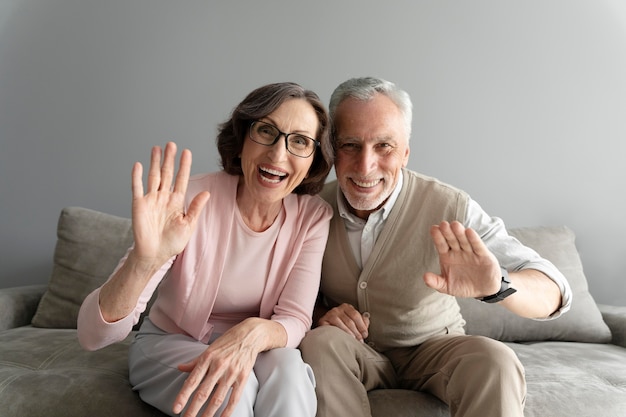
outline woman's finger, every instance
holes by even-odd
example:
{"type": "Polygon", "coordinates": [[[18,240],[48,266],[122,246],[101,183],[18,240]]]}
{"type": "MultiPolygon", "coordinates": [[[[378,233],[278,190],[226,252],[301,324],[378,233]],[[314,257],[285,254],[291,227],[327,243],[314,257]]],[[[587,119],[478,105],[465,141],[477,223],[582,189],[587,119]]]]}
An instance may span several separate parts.
{"type": "Polygon", "coordinates": [[[160,172],[161,154],[161,148],[157,146],[152,148],[151,155],[151,159],[150,166],[148,174],[147,187],[148,192],[154,192],[158,190],[160,186],[161,178],[160,172]]]}
{"type": "Polygon", "coordinates": [[[229,397],[227,406],[224,409],[220,417],[227,417],[231,416],[237,405],[242,397],[245,386],[246,381],[239,382],[235,381],[231,386],[232,390],[229,397]]]}
{"type": "Polygon", "coordinates": [[[192,161],[192,154],[190,150],[184,149],[181,154],[178,173],[177,173],[173,191],[180,194],[185,195],[186,193],[188,183],[191,169],[192,161]]]}
{"type": "Polygon", "coordinates": [[[137,162],[133,165],[132,174],[132,193],[133,199],[137,199],[143,197],[144,193],[143,186],[143,167],[141,163],[137,162]]]}
{"type": "MultiPolygon", "coordinates": [[[[174,414],[179,414],[189,402],[190,399],[205,377],[206,371],[206,367],[200,365],[200,357],[199,357],[193,361],[177,366],[180,371],[189,373],[189,374],[184,383],[176,398],[173,408],[174,414]]],[[[192,416],[196,414],[191,414],[190,415],[191,405],[186,414],[192,416]]],[[[196,413],[199,410],[195,410],[196,413]]]]}
{"type": "Polygon", "coordinates": [[[173,142],[168,142],[165,147],[162,166],[160,172],[160,182],[158,190],[163,191],[170,191],[171,186],[173,181],[175,166],[175,160],[177,149],[177,145],[173,142]]]}
{"type": "MultiPolygon", "coordinates": [[[[202,416],[203,417],[212,417],[227,399],[231,386],[230,384],[218,382],[207,394],[203,393],[199,398],[197,392],[194,401],[199,401],[198,407],[202,407],[206,403],[206,408],[202,416]]],[[[227,413],[222,413],[220,417],[227,417],[227,413]]],[[[200,387],[197,391],[204,390],[204,387],[200,387]]]]}

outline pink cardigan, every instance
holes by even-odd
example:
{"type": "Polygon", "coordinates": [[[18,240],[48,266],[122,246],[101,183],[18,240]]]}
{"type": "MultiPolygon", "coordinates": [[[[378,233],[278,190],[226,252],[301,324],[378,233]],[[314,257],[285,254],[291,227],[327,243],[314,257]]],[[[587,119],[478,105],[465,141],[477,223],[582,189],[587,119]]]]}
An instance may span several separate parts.
{"type": "MultiPolygon", "coordinates": [[[[81,307],[78,319],[78,336],[81,344],[85,349],[94,350],[124,339],[138,321],[154,291],[159,285],[159,294],[149,313],[150,320],[160,328],[168,332],[185,334],[206,343],[211,336],[212,326],[208,323],[222,275],[225,254],[229,249],[229,234],[236,211],[236,190],[239,177],[220,172],[196,176],[190,178],[187,195],[187,204],[201,190],[210,190],[211,197],[198,222],[196,229],[184,251],[164,265],[158,273],[153,276],[141,296],[133,312],[126,317],[113,323],[107,323],[102,317],[99,306],[99,287],[87,296],[81,307]]],[[[311,316],[319,286],[322,257],[325,249],[332,210],[319,196],[289,194],[284,200],[285,219],[277,238],[275,250],[261,303],[260,317],[273,320],[284,326],[288,336],[287,347],[297,347],[304,335],[311,325],[311,316]]]]}

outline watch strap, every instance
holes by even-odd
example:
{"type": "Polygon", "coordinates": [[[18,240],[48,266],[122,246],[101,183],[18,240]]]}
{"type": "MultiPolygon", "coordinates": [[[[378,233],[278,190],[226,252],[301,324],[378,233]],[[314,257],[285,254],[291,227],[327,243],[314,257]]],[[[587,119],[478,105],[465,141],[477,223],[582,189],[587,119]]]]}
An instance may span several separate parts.
{"type": "Polygon", "coordinates": [[[492,295],[480,298],[479,300],[486,303],[495,303],[499,302],[503,300],[517,291],[516,289],[511,286],[511,282],[508,276],[508,271],[504,268],[501,267],[502,275],[501,285],[500,290],[496,293],[492,295]]]}

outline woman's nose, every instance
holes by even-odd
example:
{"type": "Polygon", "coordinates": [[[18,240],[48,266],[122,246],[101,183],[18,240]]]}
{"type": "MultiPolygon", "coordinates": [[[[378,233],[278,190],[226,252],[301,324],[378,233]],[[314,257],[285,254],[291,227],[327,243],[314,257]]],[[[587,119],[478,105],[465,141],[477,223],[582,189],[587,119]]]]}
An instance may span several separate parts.
{"type": "Polygon", "coordinates": [[[275,161],[283,159],[288,154],[286,138],[281,133],[281,139],[277,140],[274,144],[270,146],[268,153],[271,159],[275,161]]]}

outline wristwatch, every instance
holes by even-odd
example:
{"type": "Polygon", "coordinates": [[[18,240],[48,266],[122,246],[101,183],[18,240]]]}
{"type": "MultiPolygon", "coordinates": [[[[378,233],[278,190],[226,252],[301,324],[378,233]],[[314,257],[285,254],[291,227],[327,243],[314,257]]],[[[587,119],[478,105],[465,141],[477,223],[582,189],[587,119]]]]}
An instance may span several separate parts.
{"type": "Polygon", "coordinates": [[[511,282],[508,276],[508,271],[504,268],[501,267],[502,275],[501,286],[500,290],[496,293],[492,295],[484,297],[477,299],[486,303],[495,303],[499,302],[503,300],[517,291],[516,289],[511,286],[511,282]]]}

